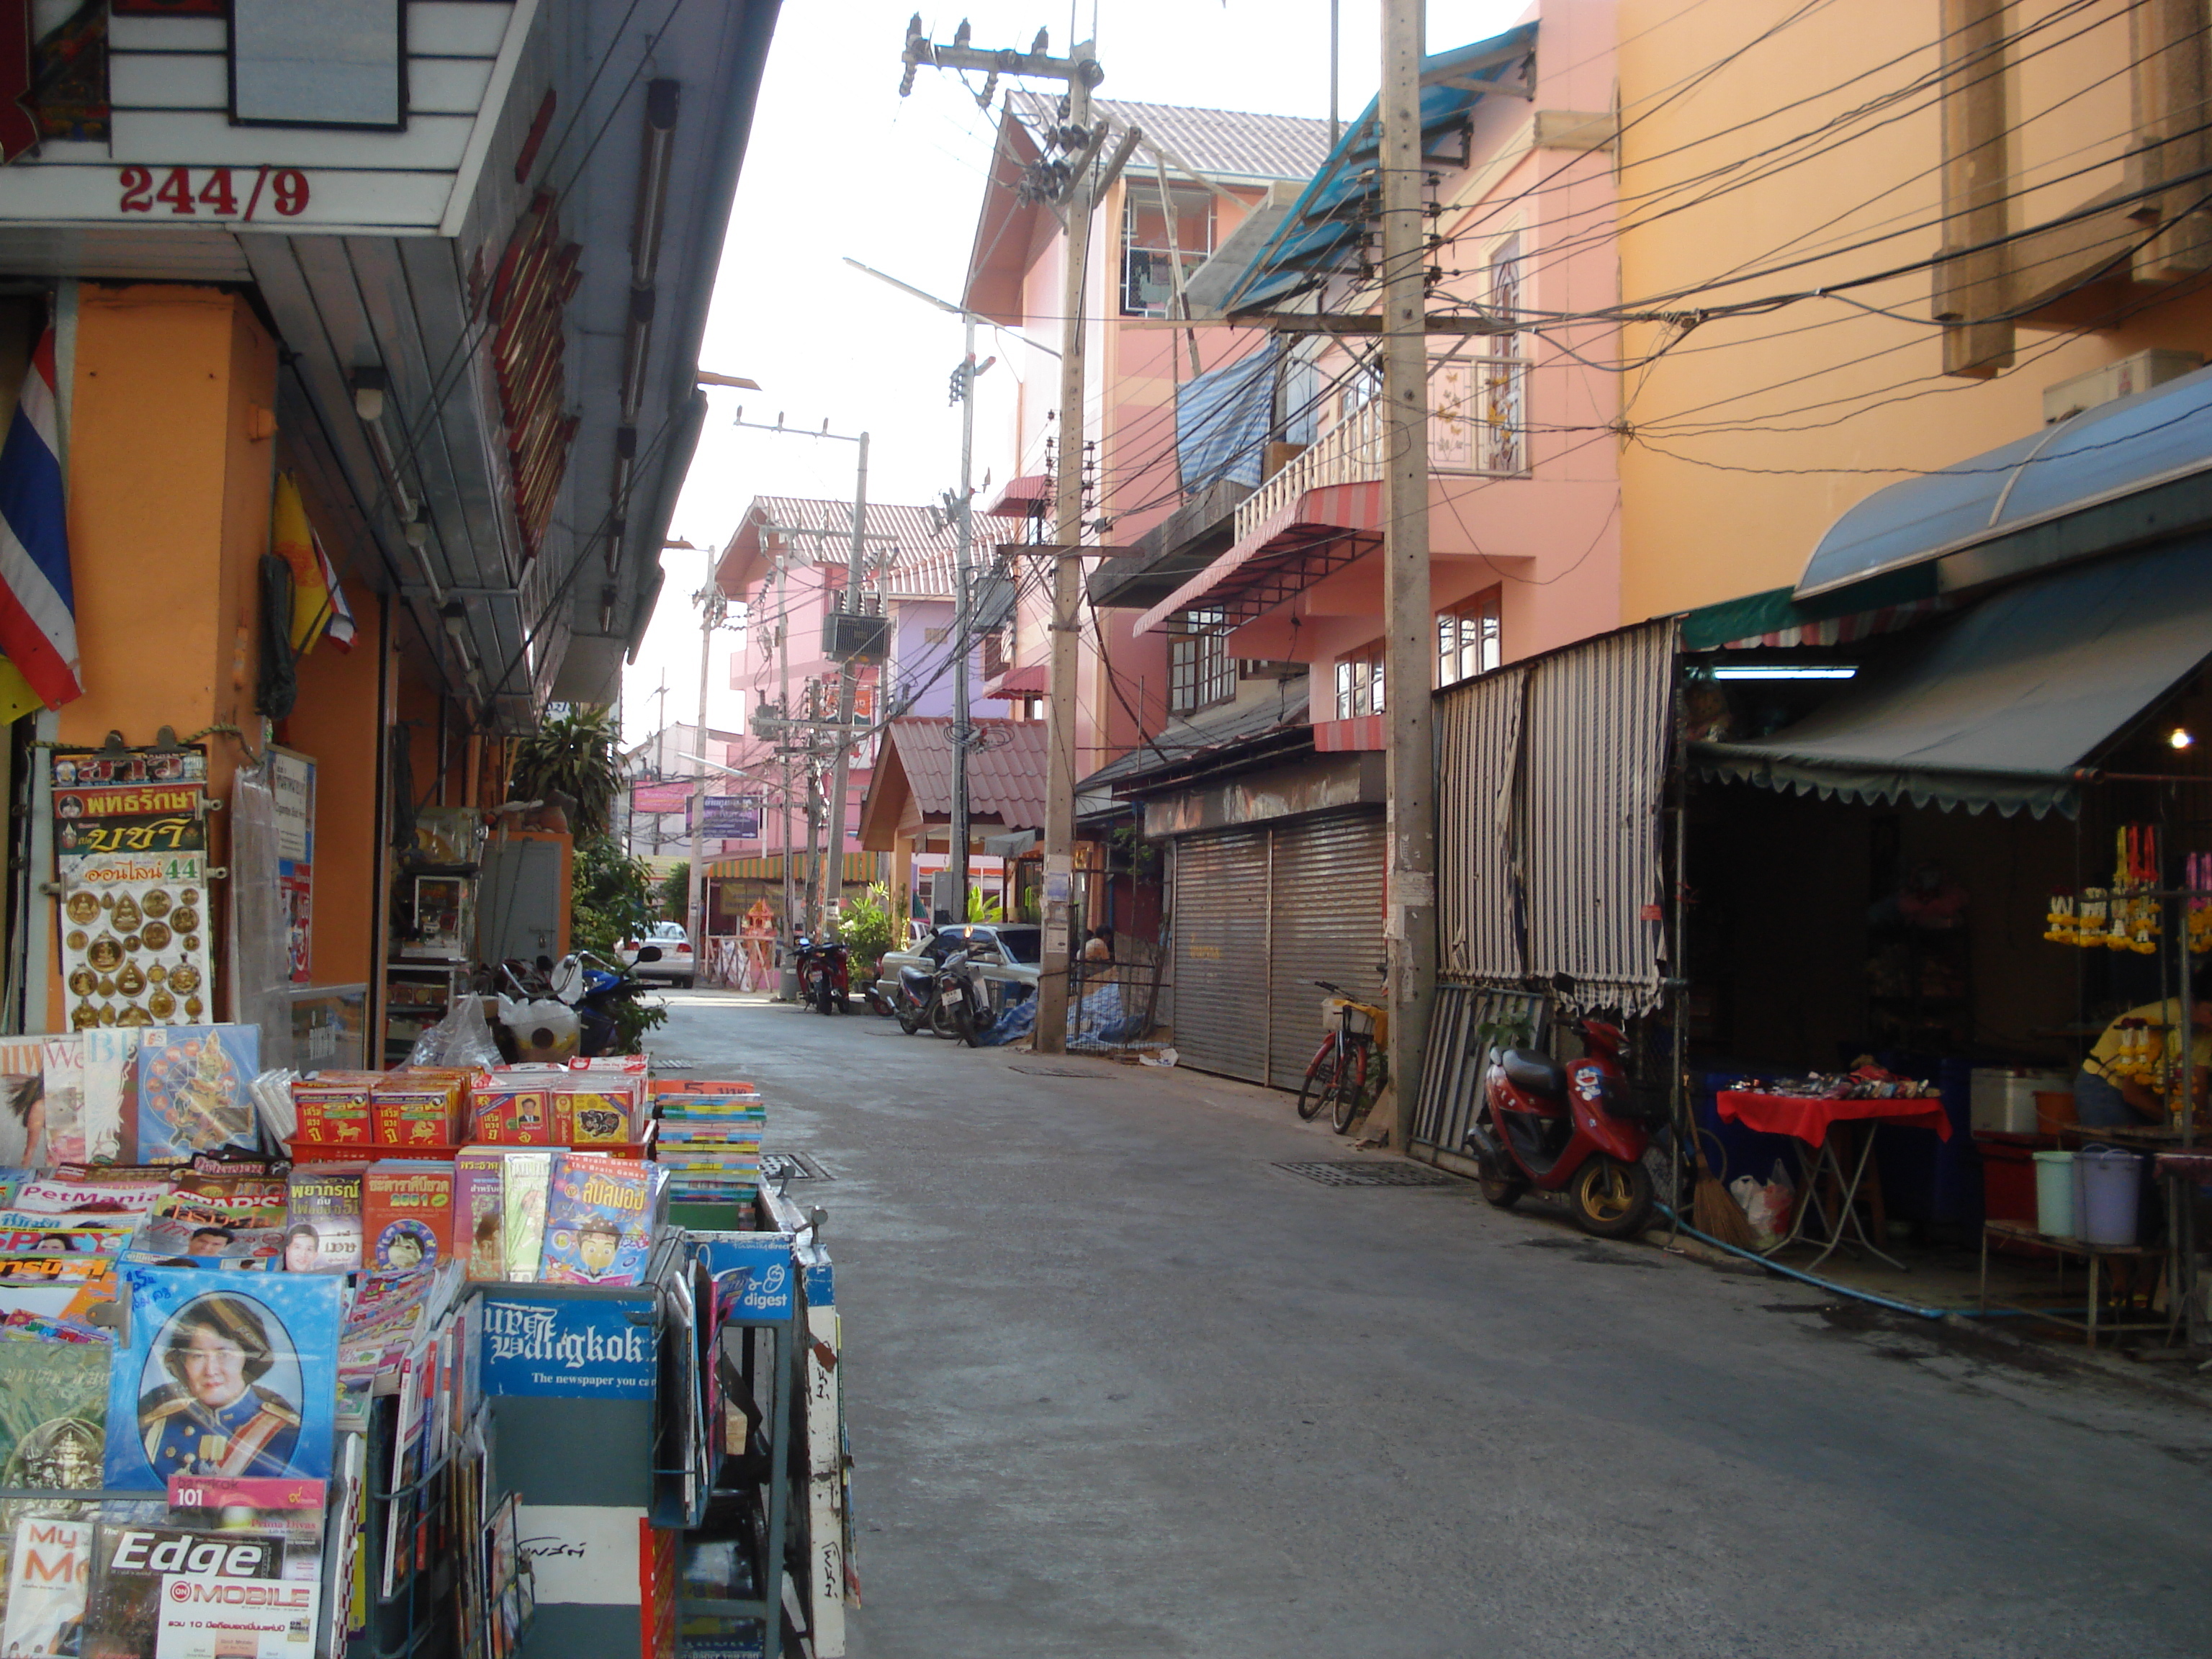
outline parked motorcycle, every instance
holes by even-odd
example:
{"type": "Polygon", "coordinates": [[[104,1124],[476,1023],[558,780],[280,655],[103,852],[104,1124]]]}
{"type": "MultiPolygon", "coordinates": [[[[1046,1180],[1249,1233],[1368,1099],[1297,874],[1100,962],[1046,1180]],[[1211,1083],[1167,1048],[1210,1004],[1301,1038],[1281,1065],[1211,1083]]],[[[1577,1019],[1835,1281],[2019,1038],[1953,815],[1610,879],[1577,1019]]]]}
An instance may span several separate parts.
{"type": "Polygon", "coordinates": [[[981,1038],[994,1026],[997,1017],[979,967],[973,960],[974,950],[971,945],[948,953],[935,974],[935,1000],[953,1036],[970,1048],[981,1046],[981,1038]]]}
{"type": "MultiPolygon", "coordinates": [[[[553,964],[502,963],[501,974],[515,994],[500,996],[501,1049],[512,1060],[554,1060],[574,1054],[586,1058],[620,1051],[621,1009],[653,988],[633,972],[580,951],[553,964]]],[[[640,961],[658,960],[659,947],[647,945],[639,951],[640,961]]]]}
{"type": "Polygon", "coordinates": [[[1516,1048],[1492,1048],[1485,1072],[1482,1107],[1466,1135],[1467,1148],[1480,1164],[1480,1187],[1487,1202],[1508,1209],[1528,1190],[1565,1193],[1574,1220],[1586,1231],[1601,1237],[1632,1237],[1650,1221],[1654,1195],[1650,1175],[1642,1161],[1650,1142],[1648,1129],[1633,1111],[1630,1086],[1620,1057],[1625,1038],[1618,1026],[1583,1018],[1571,1023],[1585,1046],[1584,1055],[1565,1065],[1541,1053],[1516,1048]]]}
{"type": "Polygon", "coordinates": [[[803,934],[795,939],[793,950],[801,1003],[811,1006],[824,1014],[848,1012],[849,1000],[849,954],[847,946],[840,940],[815,940],[803,934]]]}
{"type": "Polygon", "coordinates": [[[950,1035],[951,1030],[947,1012],[937,997],[937,975],[934,969],[924,966],[907,965],[900,967],[890,1000],[890,1012],[906,1035],[914,1036],[927,1024],[938,1035],[950,1035]]]}

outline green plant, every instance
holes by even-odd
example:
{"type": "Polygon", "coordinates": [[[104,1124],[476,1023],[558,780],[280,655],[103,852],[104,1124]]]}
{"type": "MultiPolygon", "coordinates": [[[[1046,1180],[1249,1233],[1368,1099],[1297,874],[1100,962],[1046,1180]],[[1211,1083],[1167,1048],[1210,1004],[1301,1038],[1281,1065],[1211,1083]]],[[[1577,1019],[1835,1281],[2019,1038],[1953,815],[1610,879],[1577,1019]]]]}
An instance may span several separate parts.
{"type": "Polygon", "coordinates": [[[971,886],[968,892],[967,922],[999,924],[1005,920],[1004,905],[999,897],[988,895],[971,886]]]}
{"type": "Polygon", "coordinates": [[[855,963],[872,964],[893,947],[895,921],[886,884],[871,884],[860,897],[848,903],[842,917],[841,934],[855,963]]]}
{"type": "Polygon", "coordinates": [[[650,868],[642,860],[630,856],[618,842],[604,835],[577,842],[571,890],[571,945],[611,959],[622,940],[636,935],[649,921],[653,880],[650,868]]]}
{"type": "Polygon", "coordinates": [[[617,1029],[617,1052],[632,1055],[641,1052],[642,1039],[646,1032],[664,1024],[667,1018],[667,1009],[664,1004],[638,997],[629,997],[617,1000],[614,1010],[617,1029]]]}
{"type": "Polygon", "coordinates": [[[1133,874],[1142,876],[1149,872],[1158,859],[1158,845],[1145,837],[1140,828],[1134,826],[1121,826],[1111,830],[1110,840],[1115,848],[1119,850],[1127,866],[1133,874]]]}
{"type": "Polygon", "coordinates": [[[657,890],[660,915],[665,918],[688,923],[690,902],[690,866],[688,860],[678,860],[659,883],[657,890]]]}
{"type": "Polygon", "coordinates": [[[613,805],[624,784],[617,757],[621,737],[613,710],[604,708],[579,707],[564,715],[547,720],[515,745],[507,791],[512,799],[543,799],[558,793],[575,803],[569,813],[570,829],[579,842],[605,835],[610,824],[613,805]]]}

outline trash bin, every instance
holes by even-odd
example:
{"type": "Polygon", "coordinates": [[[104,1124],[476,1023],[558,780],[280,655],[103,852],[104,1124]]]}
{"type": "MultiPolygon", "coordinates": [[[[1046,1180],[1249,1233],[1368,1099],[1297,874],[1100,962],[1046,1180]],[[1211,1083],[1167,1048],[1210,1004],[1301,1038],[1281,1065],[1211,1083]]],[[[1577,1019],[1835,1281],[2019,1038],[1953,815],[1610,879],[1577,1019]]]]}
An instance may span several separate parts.
{"type": "Polygon", "coordinates": [[[2142,1160],[2138,1154],[2119,1148],[2094,1146],[2082,1147],[2074,1157],[2077,1235],[2087,1243],[2130,1247],[2138,1242],[2142,1160]]]}
{"type": "Polygon", "coordinates": [[[2033,1155],[2036,1176],[2037,1231],[2048,1237],[2064,1238],[2077,1237],[2075,1199],[2075,1153],[2066,1151],[2037,1151],[2033,1155]]]}

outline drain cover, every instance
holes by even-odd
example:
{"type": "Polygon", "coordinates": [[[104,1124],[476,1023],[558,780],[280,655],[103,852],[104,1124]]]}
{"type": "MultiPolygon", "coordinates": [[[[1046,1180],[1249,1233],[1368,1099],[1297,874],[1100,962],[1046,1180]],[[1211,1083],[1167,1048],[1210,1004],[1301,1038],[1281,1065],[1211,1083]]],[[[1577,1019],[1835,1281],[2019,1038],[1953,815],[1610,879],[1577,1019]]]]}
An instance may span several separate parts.
{"type": "Polygon", "coordinates": [[[1324,1184],[1341,1186],[1382,1186],[1425,1188],[1451,1187],[1462,1184],[1454,1177],[1440,1170],[1415,1163],[1393,1159],[1277,1162],[1275,1167],[1324,1184]]]}
{"type": "Polygon", "coordinates": [[[827,1180],[835,1179],[817,1161],[804,1154],[764,1151],[761,1155],[761,1176],[764,1182],[781,1182],[794,1180],[827,1180]]]}

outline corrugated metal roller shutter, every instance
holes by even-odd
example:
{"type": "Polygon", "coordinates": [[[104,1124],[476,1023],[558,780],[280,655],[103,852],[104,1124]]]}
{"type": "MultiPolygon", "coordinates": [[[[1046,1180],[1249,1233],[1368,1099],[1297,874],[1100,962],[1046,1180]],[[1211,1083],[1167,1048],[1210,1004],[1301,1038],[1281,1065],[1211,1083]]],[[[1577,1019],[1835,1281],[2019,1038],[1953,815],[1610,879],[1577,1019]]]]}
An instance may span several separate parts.
{"type": "Polygon", "coordinates": [[[1267,1079],[1263,993],[1268,921],[1268,833],[1263,830],[1238,830],[1182,837],[1175,844],[1176,1047],[1197,1068],[1262,1083],[1267,1079]]]}
{"type": "Polygon", "coordinates": [[[1311,981],[1323,979],[1343,987],[1364,1000],[1380,1001],[1384,890],[1385,817],[1377,810],[1326,813],[1281,823],[1274,829],[1272,948],[1269,967],[1268,1081],[1279,1087],[1297,1088],[1322,1036],[1320,1006],[1326,994],[1311,981]]]}
{"type": "Polygon", "coordinates": [[[1525,669],[1507,667],[1447,690],[1437,697],[1434,709],[1437,735],[1439,952],[1441,970],[1448,975],[1511,981],[1522,973],[1520,913],[1522,893],[1513,842],[1515,789],[1528,674],[1525,669]]]}
{"type": "Polygon", "coordinates": [[[1533,663],[1526,708],[1524,789],[1528,972],[1547,977],[1565,971],[1577,981],[1571,1001],[1583,1007],[1618,1007],[1631,1014],[1646,1013],[1660,1001],[1662,971],[1661,817],[1666,775],[1674,654],[1674,623],[1671,620],[1602,637],[1533,663]]]}

